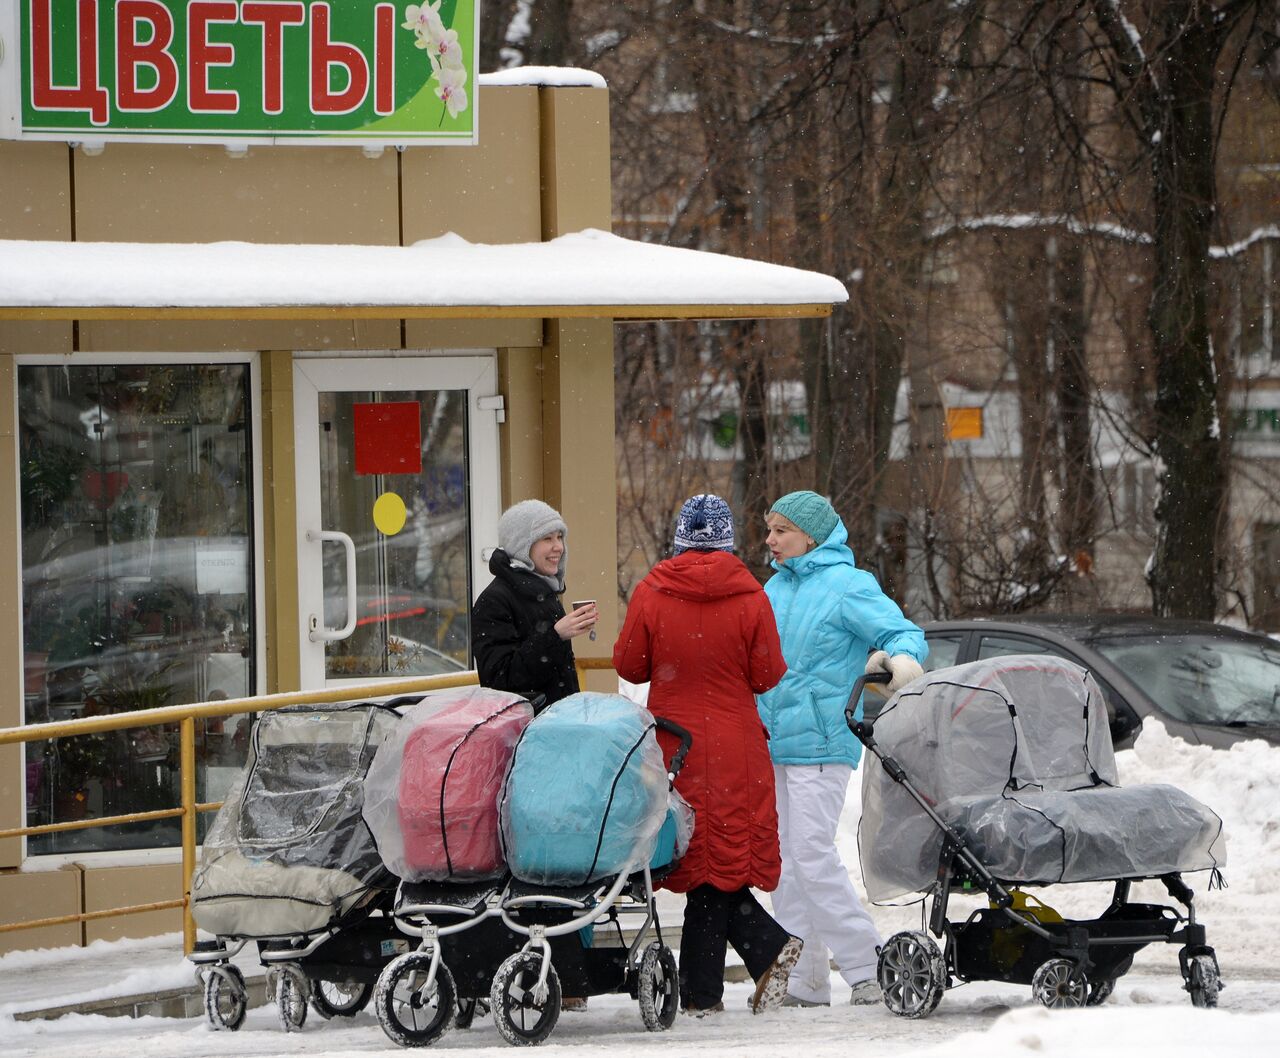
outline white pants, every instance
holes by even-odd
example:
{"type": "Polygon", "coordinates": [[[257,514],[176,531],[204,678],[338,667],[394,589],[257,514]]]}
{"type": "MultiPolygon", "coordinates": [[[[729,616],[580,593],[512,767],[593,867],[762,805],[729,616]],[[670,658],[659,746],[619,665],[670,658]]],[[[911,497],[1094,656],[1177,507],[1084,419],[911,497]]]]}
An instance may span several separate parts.
{"type": "Polygon", "coordinates": [[[853,768],[842,764],[774,765],[782,863],[781,877],[771,900],[775,919],[789,932],[804,939],[804,950],[790,977],[789,993],[812,1003],[831,1001],[829,949],[845,982],[852,986],[875,976],[880,935],[859,898],[835,846],[835,836],[853,768]]]}

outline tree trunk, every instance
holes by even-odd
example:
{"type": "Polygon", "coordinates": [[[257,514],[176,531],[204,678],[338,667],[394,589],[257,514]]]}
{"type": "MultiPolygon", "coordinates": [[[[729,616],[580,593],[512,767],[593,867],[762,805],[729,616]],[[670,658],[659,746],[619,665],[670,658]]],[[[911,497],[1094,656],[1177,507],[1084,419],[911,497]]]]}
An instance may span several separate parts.
{"type": "Polygon", "coordinates": [[[1169,44],[1155,66],[1159,79],[1160,136],[1152,151],[1155,270],[1149,319],[1156,365],[1155,442],[1159,496],[1156,506],[1157,538],[1149,579],[1156,615],[1211,619],[1216,611],[1217,536],[1226,488],[1216,404],[1217,386],[1207,316],[1209,250],[1215,205],[1215,160],[1212,100],[1216,62],[1221,45],[1220,32],[1209,14],[1199,13],[1188,28],[1197,0],[1170,0],[1159,16],[1169,44]]]}
{"type": "Polygon", "coordinates": [[[481,11],[480,38],[480,69],[485,72],[500,69],[504,66],[501,55],[517,0],[483,0],[481,11]]]}
{"type": "Polygon", "coordinates": [[[1058,517],[1059,534],[1064,551],[1074,562],[1078,573],[1087,573],[1092,567],[1098,520],[1098,476],[1094,461],[1091,416],[1091,389],[1085,340],[1087,329],[1084,306],[1084,277],[1086,269],[1081,241],[1070,236],[1059,238],[1059,250],[1054,264],[1056,297],[1049,308],[1049,332],[1052,338],[1056,364],[1055,383],[1060,441],[1061,473],[1061,494],[1058,517]]]}

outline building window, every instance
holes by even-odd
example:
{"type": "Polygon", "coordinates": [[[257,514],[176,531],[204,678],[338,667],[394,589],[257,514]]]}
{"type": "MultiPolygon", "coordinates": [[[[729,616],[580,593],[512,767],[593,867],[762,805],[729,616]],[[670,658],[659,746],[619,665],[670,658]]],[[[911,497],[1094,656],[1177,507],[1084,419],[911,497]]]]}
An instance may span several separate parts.
{"type": "MultiPolygon", "coordinates": [[[[22,365],[18,368],[25,720],[33,723],[242,696],[254,692],[253,509],[248,364],[89,365],[22,365]]],[[[175,807],[179,802],[178,728],[172,724],[27,744],[26,801],[28,826],[175,807]]],[[[27,841],[29,854],[103,851],[176,845],[180,840],[180,820],[165,820],[34,836],[27,841]]],[[[198,798],[218,800],[243,759],[248,732],[247,718],[197,722],[198,798]]]]}
{"type": "Polygon", "coordinates": [[[1246,251],[1235,275],[1235,295],[1234,312],[1231,318],[1231,338],[1232,350],[1242,371],[1249,375],[1267,374],[1280,367],[1280,345],[1277,341],[1276,311],[1277,299],[1276,283],[1280,276],[1280,267],[1275,244],[1268,239],[1246,251]]]}

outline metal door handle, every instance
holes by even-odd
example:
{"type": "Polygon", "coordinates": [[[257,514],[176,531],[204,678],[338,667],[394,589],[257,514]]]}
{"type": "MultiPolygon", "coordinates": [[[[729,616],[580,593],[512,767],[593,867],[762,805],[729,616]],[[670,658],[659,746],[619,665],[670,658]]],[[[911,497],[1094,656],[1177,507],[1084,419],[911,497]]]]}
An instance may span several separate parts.
{"type": "Polygon", "coordinates": [[[329,629],[324,626],[323,615],[310,614],[308,621],[308,636],[311,641],[334,642],[350,637],[356,626],[357,608],[356,555],[354,542],[349,535],[339,531],[309,530],[305,533],[307,541],[320,543],[322,547],[324,542],[339,542],[344,546],[346,561],[347,615],[345,625],[339,629],[329,629]]]}

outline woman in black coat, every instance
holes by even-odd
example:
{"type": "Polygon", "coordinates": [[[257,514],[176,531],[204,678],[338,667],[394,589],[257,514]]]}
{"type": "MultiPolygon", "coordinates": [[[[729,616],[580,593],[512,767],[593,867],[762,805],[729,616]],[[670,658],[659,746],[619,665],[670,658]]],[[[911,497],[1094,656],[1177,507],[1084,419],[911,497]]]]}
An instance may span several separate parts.
{"type": "Polygon", "coordinates": [[[505,511],[498,525],[499,548],[494,551],[488,565],[495,579],[481,594],[472,609],[472,641],[476,666],[483,686],[530,695],[543,695],[546,706],[579,690],[571,639],[591,630],[598,618],[595,605],[581,607],[567,614],[560,598],[565,589],[566,525],[557,511],[540,500],[526,500],[505,511]]]}

